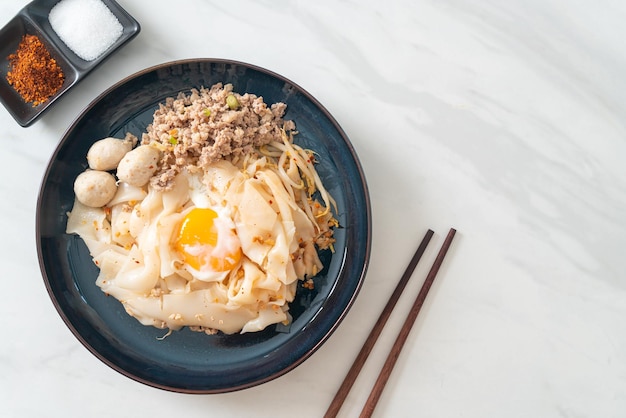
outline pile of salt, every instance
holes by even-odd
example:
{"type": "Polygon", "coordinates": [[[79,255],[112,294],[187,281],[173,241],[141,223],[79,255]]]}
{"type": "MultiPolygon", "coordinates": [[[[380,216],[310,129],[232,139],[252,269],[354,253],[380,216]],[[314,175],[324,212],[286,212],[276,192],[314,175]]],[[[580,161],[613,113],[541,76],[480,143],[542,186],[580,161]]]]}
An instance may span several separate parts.
{"type": "Polygon", "coordinates": [[[62,41],[79,57],[87,61],[94,60],[104,53],[122,34],[123,28],[118,19],[101,0],[62,0],[51,9],[48,18],[53,29],[62,41]]]}

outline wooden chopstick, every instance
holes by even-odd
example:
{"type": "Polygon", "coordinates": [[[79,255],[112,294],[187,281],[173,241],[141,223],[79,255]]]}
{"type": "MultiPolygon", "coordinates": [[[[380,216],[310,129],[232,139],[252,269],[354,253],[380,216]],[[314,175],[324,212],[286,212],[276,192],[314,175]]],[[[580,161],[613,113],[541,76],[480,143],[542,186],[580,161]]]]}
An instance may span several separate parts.
{"type": "Polygon", "coordinates": [[[362,348],[353,363],[324,416],[326,418],[335,418],[345,399],[363,366],[373,347],[404,289],[423,254],[434,233],[430,228],[425,235],[393,292],[375,324],[369,334],[362,348]]]}
{"type": "Polygon", "coordinates": [[[425,280],[417,297],[402,327],[372,390],[360,414],[360,418],[370,418],[386,384],[403,346],[423,304],[430,288],[437,274],[456,232],[455,228],[450,230],[440,250],[428,275],[425,280]]]}

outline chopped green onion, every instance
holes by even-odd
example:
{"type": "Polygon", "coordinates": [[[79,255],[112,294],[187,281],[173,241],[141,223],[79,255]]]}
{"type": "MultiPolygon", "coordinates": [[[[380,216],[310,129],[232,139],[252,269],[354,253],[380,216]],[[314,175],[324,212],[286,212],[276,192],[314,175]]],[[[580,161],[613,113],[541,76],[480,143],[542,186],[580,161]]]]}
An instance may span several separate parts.
{"type": "Polygon", "coordinates": [[[239,106],[240,105],[237,99],[234,95],[230,94],[231,95],[227,96],[226,101],[227,104],[231,110],[236,110],[239,106]]]}
{"type": "Polygon", "coordinates": [[[174,136],[170,136],[169,141],[170,144],[175,145],[179,142],[178,141],[174,136]]]}
{"type": "Polygon", "coordinates": [[[211,110],[207,108],[203,110],[203,112],[206,117],[209,117],[211,114],[211,110]]]}

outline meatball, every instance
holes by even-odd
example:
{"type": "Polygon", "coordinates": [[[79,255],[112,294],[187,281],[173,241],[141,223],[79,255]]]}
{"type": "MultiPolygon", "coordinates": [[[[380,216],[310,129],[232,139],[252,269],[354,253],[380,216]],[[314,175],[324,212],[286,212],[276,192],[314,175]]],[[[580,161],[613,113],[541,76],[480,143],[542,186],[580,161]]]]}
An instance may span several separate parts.
{"type": "Polygon", "coordinates": [[[142,187],[147,184],[158,168],[158,161],[160,157],[159,150],[149,145],[142,145],[125,154],[117,168],[117,176],[119,180],[127,183],[133,186],[142,187]]]}
{"type": "Polygon", "coordinates": [[[87,170],[79,175],[78,175],[74,183],[74,190],[76,197],[80,203],[90,207],[101,207],[106,205],[113,198],[116,193],[117,188],[115,176],[107,172],[95,170],[87,170]]]}
{"type": "Polygon", "coordinates": [[[116,168],[121,160],[127,152],[131,151],[138,139],[132,134],[127,134],[124,140],[121,139],[110,137],[96,141],[90,148],[87,154],[87,160],[90,168],[96,170],[108,171],[116,168]]]}

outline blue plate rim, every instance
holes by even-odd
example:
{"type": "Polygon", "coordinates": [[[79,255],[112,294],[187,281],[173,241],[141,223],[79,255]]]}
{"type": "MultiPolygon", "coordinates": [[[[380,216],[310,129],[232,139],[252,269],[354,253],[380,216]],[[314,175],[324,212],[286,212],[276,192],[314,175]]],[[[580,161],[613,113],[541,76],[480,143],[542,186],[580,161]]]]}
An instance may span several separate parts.
{"type": "Polygon", "coordinates": [[[368,187],[362,167],[352,144],[343,130],[336,120],[324,106],[306,90],[289,79],[277,73],[259,66],[235,60],[219,58],[191,58],[166,62],[146,68],[124,78],[107,89],[86,106],[65,131],[62,138],[49,161],[42,179],[36,206],[36,237],[37,251],[40,268],[47,291],[57,311],[74,336],[94,355],[108,366],[129,378],[149,386],[174,392],[198,394],[225,393],[249,388],[275,379],[289,372],[304,362],[326,342],[339,326],[352,306],[360,291],[368,269],[371,250],[372,232],[372,226],[371,205],[368,187]],[[43,255],[41,236],[41,215],[43,208],[43,198],[50,171],[59,153],[73,130],[86,114],[97,104],[117,89],[139,77],[166,68],[177,66],[200,63],[198,62],[241,66],[270,76],[289,84],[295,88],[318,108],[339,133],[360,177],[360,185],[366,207],[362,208],[367,223],[363,226],[366,232],[363,253],[363,259],[359,269],[354,290],[332,325],[326,330],[321,338],[290,364],[265,377],[233,386],[215,389],[177,387],[148,380],[128,372],[102,355],[96,347],[91,346],[76,328],[59,303],[50,284],[43,255]]]}

